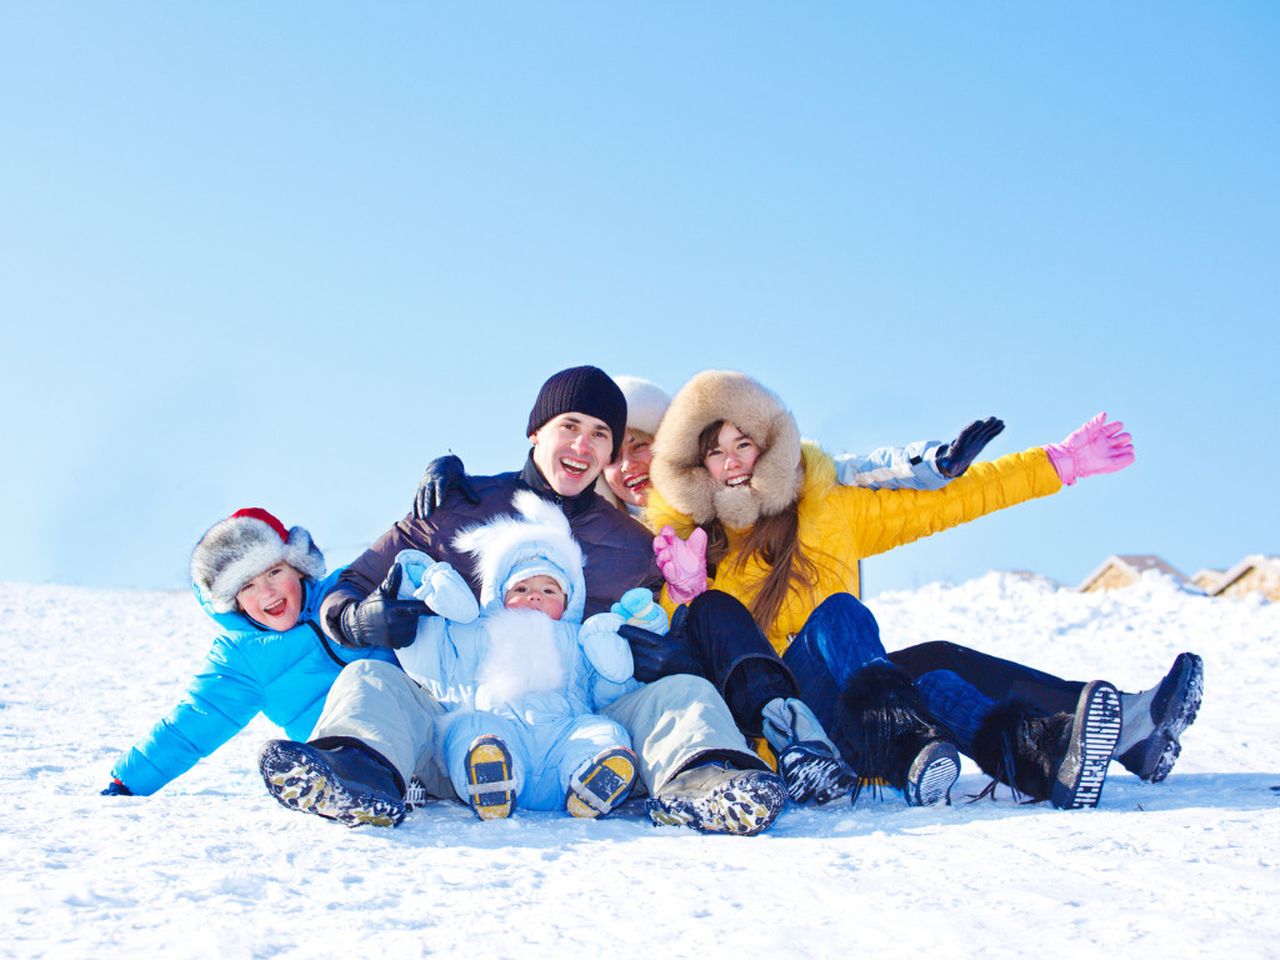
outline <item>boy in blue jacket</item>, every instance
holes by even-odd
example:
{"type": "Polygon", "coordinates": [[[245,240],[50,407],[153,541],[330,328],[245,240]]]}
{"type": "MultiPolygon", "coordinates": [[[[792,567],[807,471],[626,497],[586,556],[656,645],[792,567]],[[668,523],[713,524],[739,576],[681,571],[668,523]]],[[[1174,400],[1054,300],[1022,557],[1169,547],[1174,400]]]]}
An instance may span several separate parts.
{"type": "Polygon", "coordinates": [[[330,643],[316,623],[319,603],[341,571],[326,577],[324,557],[307,530],[297,525],[287,530],[280,520],[262,508],[244,508],[212,526],[197,543],[191,559],[191,577],[196,598],[224,632],[215,639],[205,661],[172,711],[115,763],[105,795],[149,795],[184,773],[240,731],[260,712],[297,739],[306,739],[318,718],[328,690],[344,665],[368,657],[395,662],[394,652],[383,648],[353,649],[330,643]]]}

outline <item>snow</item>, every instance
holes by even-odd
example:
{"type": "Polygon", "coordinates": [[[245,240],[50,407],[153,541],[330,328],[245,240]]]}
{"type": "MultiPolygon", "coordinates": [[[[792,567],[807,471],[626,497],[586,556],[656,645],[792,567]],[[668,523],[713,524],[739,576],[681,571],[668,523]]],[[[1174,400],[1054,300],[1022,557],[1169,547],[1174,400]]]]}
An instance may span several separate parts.
{"type": "MultiPolygon", "coordinates": [[[[1015,805],[1002,787],[998,801],[911,810],[898,798],[786,811],[771,831],[757,838],[704,836],[679,828],[654,828],[636,815],[588,823],[553,814],[525,813],[508,822],[480,823],[460,806],[435,802],[394,830],[351,829],[284,810],[266,795],[256,772],[255,750],[277,730],[261,719],[194,770],[151,798],[100,798],[112,761],[170,707],[207,647],[212,626],[188,594],[0,584],[0,635],[5,653],[0,679],[0,786],[7,815],[0,833],[0,956],[341,957],[475,954],[482,956],[855,956],[869,949],[896,955],[963,956],[980,952],[1059,957],[1098,947],[1167,955],[1280,956],[1280,745],[1276,736],[1280,604],[1205,598],[1152,573],[1126,592],[1082,595],[1020,575],[992,573],[968,583],[883,594],[871,601],[890,649],[921,639],[954,640],[1071,677],[1102,676],[1129,691],[1152,685],[1184,648],[1205,657],[1207,694],[1178,765],[1164,785],[1143,784],[1114,764],[1098,810],[1065,812],[1042,805],[1015,805]]],[[[957,792],[976,794],[986,780],[967,764],[957,792]]]]}

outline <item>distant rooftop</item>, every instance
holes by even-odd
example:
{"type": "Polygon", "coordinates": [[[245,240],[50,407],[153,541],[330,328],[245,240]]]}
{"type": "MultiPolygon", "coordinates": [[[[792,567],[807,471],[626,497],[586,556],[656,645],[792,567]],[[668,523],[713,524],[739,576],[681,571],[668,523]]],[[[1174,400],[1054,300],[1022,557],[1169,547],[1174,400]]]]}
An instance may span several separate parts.
{"type": "Polygon", "coordinates": [[[1180,571],[1155,554],[1141,555],[1111,555],[1084,580],[1077,589],[1082,593],[1097,589],[1107,589],[1127,585],[1140,579],[1143,572],[1156,571],[1167,574],[1180,583],[1189,583],[1188,578],[1180,571]]]}

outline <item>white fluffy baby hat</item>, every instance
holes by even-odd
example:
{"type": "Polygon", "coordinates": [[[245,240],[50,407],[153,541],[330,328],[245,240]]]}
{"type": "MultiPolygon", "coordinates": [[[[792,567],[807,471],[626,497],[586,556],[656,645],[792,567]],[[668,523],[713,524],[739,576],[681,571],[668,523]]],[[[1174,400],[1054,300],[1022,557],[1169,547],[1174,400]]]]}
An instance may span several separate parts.
{"type": "Polygon", "coordinates": [[[521,579],[538,574],[550,575],[565,586],[567,596],[564,618],[568,623],[582,622],[586,596],[583,568],[585,559],[563,512],[554,504],[539,497],[530,490],[521,490],[512,499],[517,516],[501,515],[481,525],[464,529],[453,540],[454,547],[475,557],[475,572],[481,583],[480,603],[483,610],[492,611],[501,608],[506,588],[514,575],[521,579]]]}

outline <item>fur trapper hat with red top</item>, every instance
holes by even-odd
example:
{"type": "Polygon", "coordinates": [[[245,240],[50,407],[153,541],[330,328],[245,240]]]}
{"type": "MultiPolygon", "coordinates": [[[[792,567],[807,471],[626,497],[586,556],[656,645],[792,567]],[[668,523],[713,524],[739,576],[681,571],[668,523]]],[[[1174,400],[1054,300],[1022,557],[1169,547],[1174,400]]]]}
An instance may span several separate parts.
{"type": "Polygon", "coordinates": [[[287,563],[305,577],[314,580],[323,579],[326,571],[324,556],[304,527],[296,526],[288,529],[272,514],[262,508],[244,508],[212,526],[197,543],[191,558],[191,578],[216,613],[236,611],[236,596],[248,581],[281,562],[287,563]]]}

